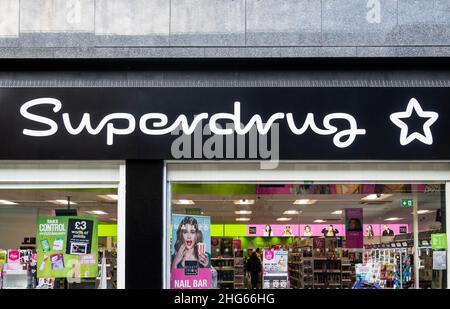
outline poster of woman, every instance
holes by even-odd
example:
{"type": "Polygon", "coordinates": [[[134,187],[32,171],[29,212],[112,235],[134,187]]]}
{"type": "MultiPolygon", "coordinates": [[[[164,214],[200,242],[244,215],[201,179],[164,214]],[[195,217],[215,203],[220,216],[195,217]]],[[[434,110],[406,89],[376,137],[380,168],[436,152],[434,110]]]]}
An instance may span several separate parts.
{"type": "Polygon", "coordinates": [[[184,215],[172,214],[172,232],[171,265],[171,287],[183,289],[198,289],[209,288],[211,283],[211,265],[210,261],[211,251],[210,222],[210,217],[204,216],[184,215]]]}

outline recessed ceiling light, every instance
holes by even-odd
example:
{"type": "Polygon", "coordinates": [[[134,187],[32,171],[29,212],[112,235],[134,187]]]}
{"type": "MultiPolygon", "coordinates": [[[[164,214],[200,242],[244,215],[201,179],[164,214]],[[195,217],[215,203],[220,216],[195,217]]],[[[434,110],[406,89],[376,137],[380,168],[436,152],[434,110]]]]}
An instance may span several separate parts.
{"type": "Polygon", "coordinates": [[[288,221],[292,220],[292,218],[282,217],[275,219],[278,221],[288,221]]]}
{"type": "Polygon", "coordinates": [[[236,221],[249,221],[252,219],[248,218],[236,218],[236,221]]]}
{"type": "Polygon", "coordinates": [[[112,194],[108,194],[110,195],[98,195],[98,197],[99,197],[106,200],[111,201],[117,201],[118,199],[118,195],[112,194]]]}
{"type": "Polygon", "coordinates": [[[393,217],[385,219],[385,221],[394,221],[403,220],[403,218],[393,217]]]}
{"type": "Polygon", "coordinates": [[[174,205],[175,204],[184,205],[193,205],[195,204],[193,200],[184,199],[180,199],[178,200],[173,200],[174,205]]]}
{"type": "Polygon", "coordinates": [[[252,214],[252,211],[246,210],[242,210],[238,211],[235,211],[235,214],[242,215],[248,215],[252,214]]]}
{"type": "Polygon", "coordinates": [[[242,199],[234,201],[234,204],[239,205],[253,205],[255,202],[255,200],[249,199],[242,199]]]}
{"type": "Polygon", "coordinates": [[[288,211],[284,211],[283,214],[288,215],[296,215],[300,214],[300,212],[296,210],[286,210],[288,211]]]}
{"type": "Polygon", "coordinates": [[[316,223],[323,223],[328,222],[326,220],[318,219],[313,221],[316,223]]]}
{"type": "MultiPolygon", "coordinates": [[[[67,205],[68,203],[68,201],[66,200],[48,200],[47,202],[53,203],[54,204],[63,205],[67,205]]],[[[70,201],[70,205],[76,205],[78,204],[72,201],[70,201]]]]}
{"type": "Polygon", "coordinates": [[[391,196],[393,194],[370,194],[365,197],[360,200],[381,200],[391,196]]]}
{"type": "Polygon", "coordinates": [[[341,210],[337,210],[331,213],[332,214],[336,215],[340,215],[344,212],[341,210]]]}
{"type": "Polygon", "coordinates": [[[313,204],[317,202],[317,200],[305,199],[298,199],[293,202],[293,204],[298,205],[309,205],[313,204]]]}
{"type": "MultiPolygon", "coordinates": [[[[426,214],[434,212],[435,211],[429,210],[419,210],[418,209],[417,214],[426,214]]],[[[410,214],[414,214],[413,212],[410,214]]]]}
{"type": "Polygon", "coordinates": [[[5,200],[0,200],[0,204],[5,205],[16,205],[19,204],[11,201],[5,200]]]}
{"type": "Polygon", "coordinates": [[[108,213],[101,210],[94,210],[90,211],[87,211],[87,213],[98,215],[104,215],[108,214],[108,213]]]}

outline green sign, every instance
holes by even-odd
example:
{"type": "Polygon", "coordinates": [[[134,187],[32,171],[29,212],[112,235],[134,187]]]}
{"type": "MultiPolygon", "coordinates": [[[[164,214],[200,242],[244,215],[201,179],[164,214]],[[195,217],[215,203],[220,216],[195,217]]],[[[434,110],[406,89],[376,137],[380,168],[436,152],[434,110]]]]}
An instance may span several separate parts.
{"type": "Polygon", "coordinates": [[[0,250],[0,265],[3,264],[5,264],[6,263],[7,251],[5,250],[0,250]]]}
{"type": "Polygon", "coordinates": [[[193,215],[199,215],[203,214],[200,212],[202,212],[200,208],[186,208],[185,211],[186,214],[193,215]]]}
{"type": "Polygon", "coordinates": [[[61,216],[57,217],[38,217],[37,226],[37,274],[38,278],[96,278],[98,274],[98,221],[96,217],[70,217],[61,216]]]}
{"type": "Polygon", "coordinates": [[[447,242],[446,233],[441,233],[437,234],[431,234],[431,243],[432,249],[446,249],[447,247],[447,242]]]}
{"type": "Polygon", "coordinates": [[[413,205],[413,200],[409,199],[402,199],[401,202],[401,206],[404,207],[412,207],[413,205]]]}

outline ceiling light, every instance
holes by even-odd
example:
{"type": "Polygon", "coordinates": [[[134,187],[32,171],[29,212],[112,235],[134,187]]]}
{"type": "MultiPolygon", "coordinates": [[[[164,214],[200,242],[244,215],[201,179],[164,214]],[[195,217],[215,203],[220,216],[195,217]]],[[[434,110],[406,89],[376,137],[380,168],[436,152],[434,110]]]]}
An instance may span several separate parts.
{"type": "Polygon", "coordinates": [[[393,194],[370,194],[360,200],[379,200],[384,199],[391,196],[393,194]]]}
{"type": "Polygon", "coordinates": [[[193,205],[195,204],[193,200],[181,199],[179,200],[173,200],[174,205],[175,204],[184,205],[193,205]]]}
{"type": "Polygon", "coordinates": [[[328,222],[326,220],[318,219],[313,221],[316,223],[323,223],[328,222]]]}
{"type": "Polygon", "coordinates": [[[249,199],[242,199],[234,201],[234,204],[239,205],[253,205],[255,202],[255,200],[249,199]]]}
{"type": "Polygon", "coordinates": [[[298,199],[293,202],[293,204],[298,205],[308,205],[313,204],[317,202],[317,200],[305,199],[298,199]]]}
{"type": "MultiPolygon", "coordinates": [[[[50,200],[46,201],[48,202],[60,205],[66,205],[68,204],[68,200],[50,200]]],[[[70,201],[70,205],[77,205],[77,203],[70,201]]]]}
{"type": "Polygon", "coordinates": [[[385,219],[385,221],[394,221],[403,220],[403,218],[393,217],[385,219]]]}
{"type": "Polygon", "coordinates": [[[286,210],[288,211],[284,211],[283,214],[286,215],[298,215],[300,212],[296,210],[286,210]]]}
{"type": "Polygon", "coordinates": [[[292,220],[292,218],[282,217],[275,219],[278,221],[288,221],[292,220]]]}
{"type": "Polygon", "coordinates": [[[235,211],[235,214],[242,215],[248,215],[252,214],[252,211],[246,210],[242,210],[238,211],[235,211]]]}
{"type": "Polygon", "coordinates": [[[98,195],[98,197],[99,197],[106,200],[111,201],[117,201],[118,199],[118,195],[112,194],[108,194],[110,195],[98,195]]]}
{"type": "MultiPolygon", "coordinates": [[[[434,212],[435,211],[429,210],[419,210],[418,209],[417,214],[426,214],[434,212]]],[[[410,214],[414,214],[413,212],[410,214]]]]}
{"type": "Polygon", "coordinates": [[[101,210],[94,210],[90,211],[87,211],[87,213],[98,215],[104,215],[108,214],[108,213],[101,210]]]}
{"type": "Polygon", "coordinates": [[[236,221],[250,221],[250,218],[236,218],[236,221]]]}
{"type": "Polygon", "coordinates": [[[332,214],[336,215],[340,215],[344,212],[341,210],[337,210],[331,213],[332,214]]]}
{"type": "Polygon", "coordinates": [[[11,201],[5,200],[0,200],[0,204],[5,205],[16,205],[19,204],[11,201]]]}

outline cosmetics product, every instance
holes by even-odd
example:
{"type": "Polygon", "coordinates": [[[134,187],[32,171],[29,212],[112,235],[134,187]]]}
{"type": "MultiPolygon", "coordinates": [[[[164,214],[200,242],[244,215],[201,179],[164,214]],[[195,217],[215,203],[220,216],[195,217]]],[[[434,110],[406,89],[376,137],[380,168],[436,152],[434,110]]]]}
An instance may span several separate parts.
{"type": "Polygon", "coordinates": [[[59,251],[63,250],[64,246],[64,239],[62,238],[56,238],[53,242],[53,250],[55,251],[59,251]]]}
{"type": "Polygon", "coordinates": [[[47,252],[50,251],[50,247],[49,243],[47,239],[42,239],[41,242],[41,244],[43,252],[47,252]]]}
{"type": "Polygon", "coordinates": [[[52,254],[50,257],[51,262],[52,270],[60,270],[64,269],[64,261],[63,254],[58,253],[56,254],[52,254]]]}
{"type": "Polygon", "coordinates": [[[43,259],[40,265],[39,270],[40,271],[42,272],[44,270],[45,264],[49,257],[46,255],[45,256],[44,254],[43,259]]]}

